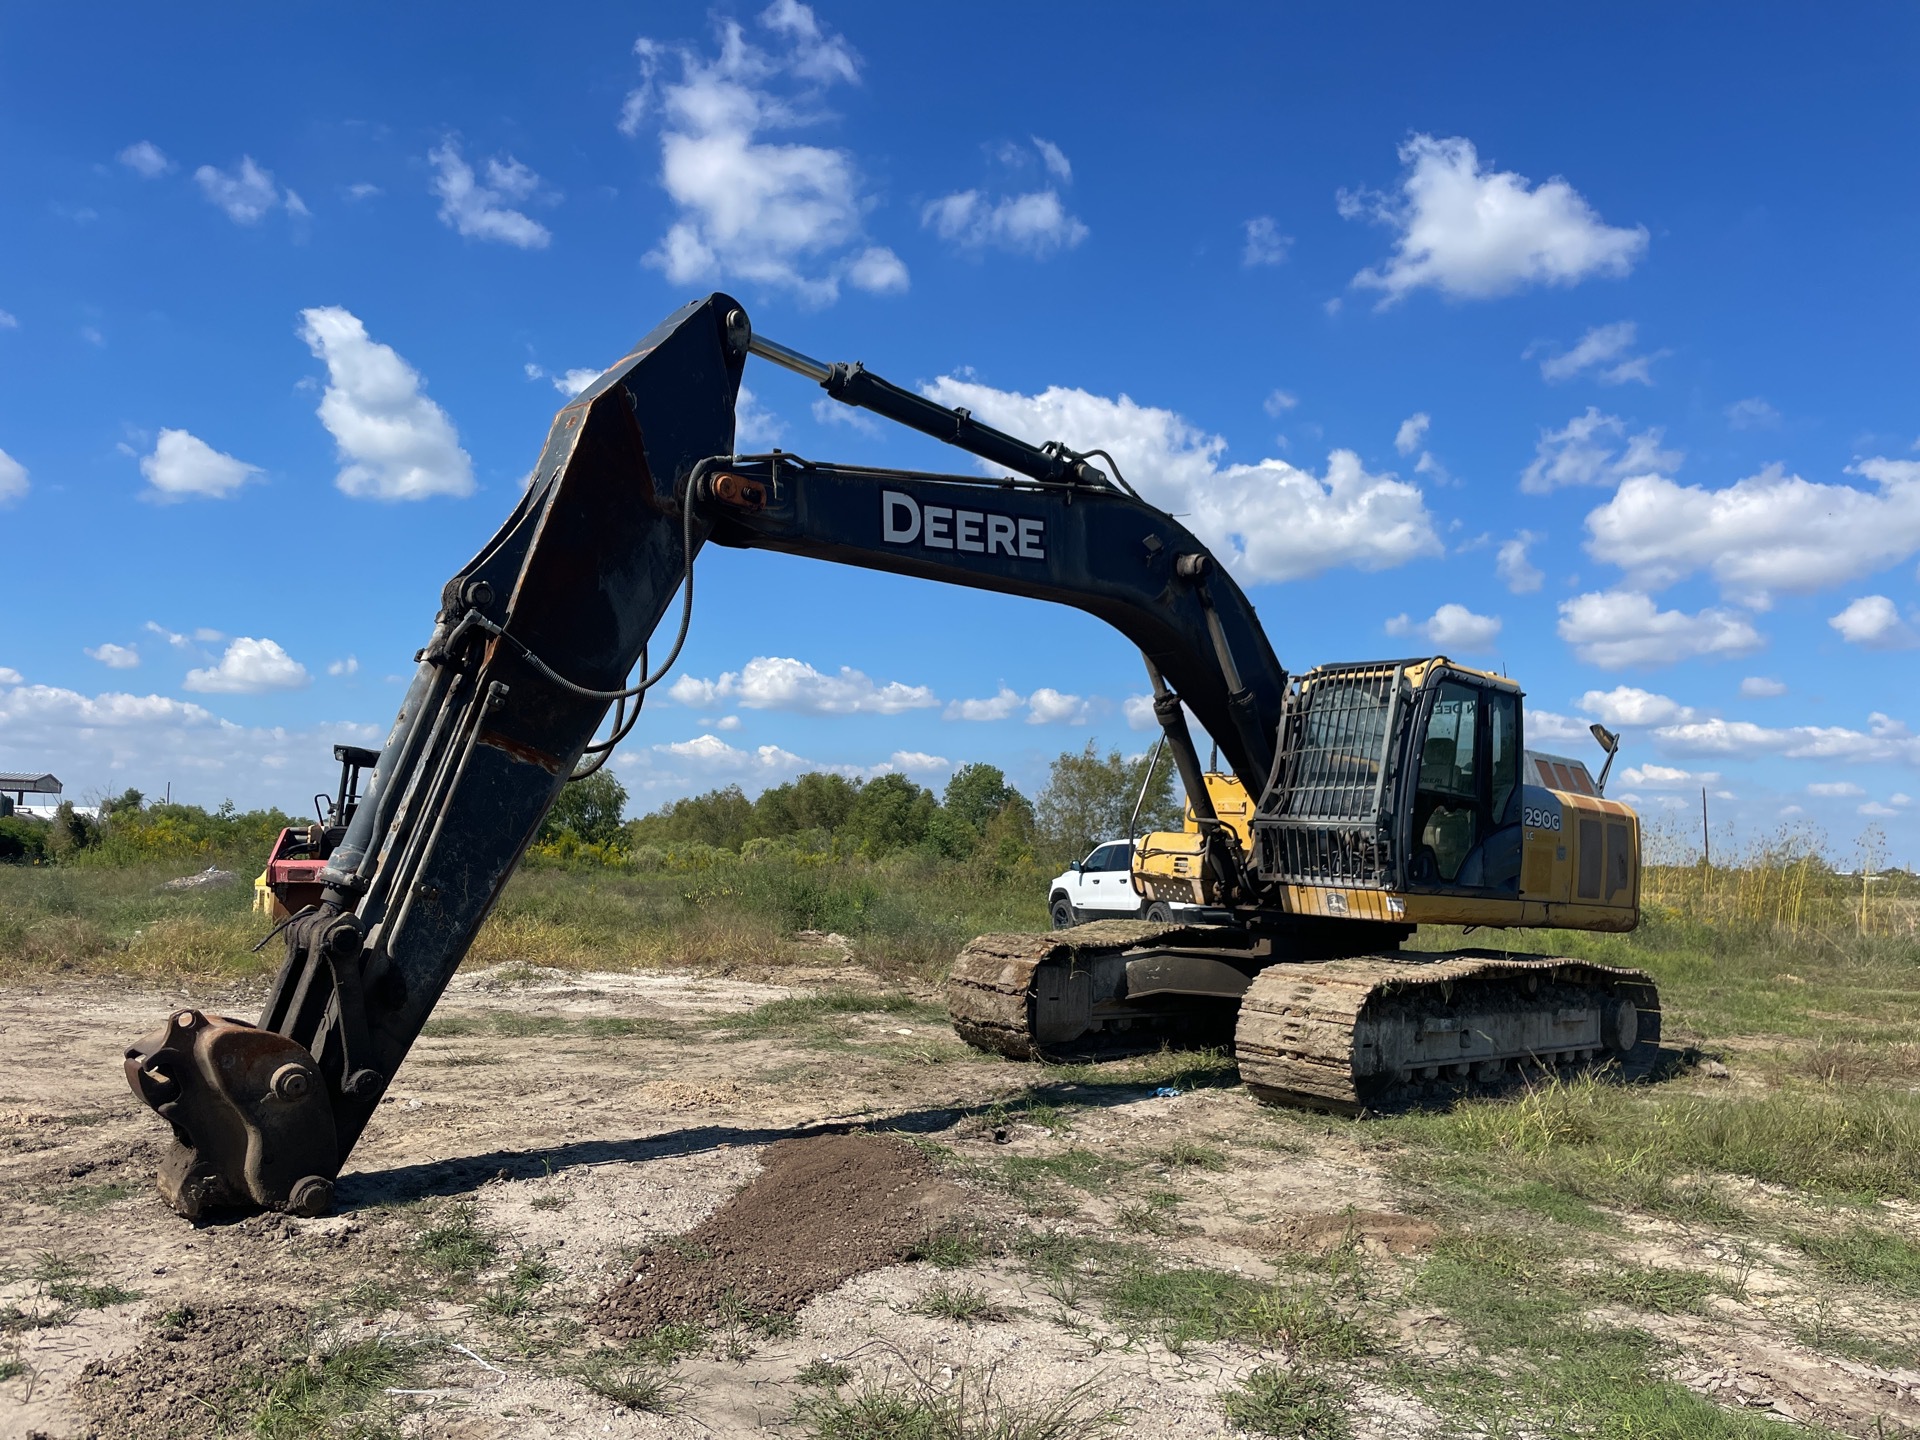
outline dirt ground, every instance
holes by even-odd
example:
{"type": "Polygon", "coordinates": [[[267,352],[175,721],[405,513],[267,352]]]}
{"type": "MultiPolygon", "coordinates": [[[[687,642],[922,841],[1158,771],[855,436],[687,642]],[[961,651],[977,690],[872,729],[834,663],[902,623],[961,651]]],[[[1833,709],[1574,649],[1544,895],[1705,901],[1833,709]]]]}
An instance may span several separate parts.
{"type": "MultiPolygon", "coordinates": [[[[251,1017],[259,995],[195,996],[100,982],[7,990],[0,1005],[0,1357],[0,1436],[153,1436],[227,1433],[557,1437],[807,1433],[809,1397],[982,1377],[1011,1404],[1074,1395],[1133,1434],[1183,1438],[1244,1433],[1223,1417],[1221,1394],[1286,1353],[1286,1342],[1175,1339],[1100,1302],[1044,1256],[1058,1236],[1123,1238],[1185,1265],[1261,1281],[1340,1252],[1386,1270],[1429,1247],[1448,1221],[1395,1175],[1363,1125],[1275,1116],[1230,1083],[1166,1084],[1126,1063],[1060,1073],[1045,1105],[1007,1103],[1037,1081],[1033,1069],[968,1053],[924,1004],[796,1014],[792,1023],[742,1023],[772,1002],[874,983],[869,975],[825,968],[771,984],[693,975],[489,971],[459,976],[341,1177],[335,1214],[311,1221],[272,1215],[195,1228],[167,1210],[150,1186],[164,1135],[122,1081],[119,1051],[182,1002],[251,1017]],[[376,1341],[410,1356],[405,1372],[363,1386],[386,1429],[275,1428],[251,1415],[264,1395],[297,1411],[283,1372],[330,1376],[343,1346],[376,1341]]],[[[1767,1288],[1759,1271],[1740,1296],[1650,1321],[1672,1345],[1667,1377],[1731,1407],[1869,1436],[1920,1426],[1920,1374],[1816,1354],[1766,1324],[1767,1288]]],[[[1352,1382],[1351,1420],[1362,1437],[1422,1434],[1433,1416],[1383,1368],[1352,1382]]],[[[1721,1263],[1685,1228],[1636,1223],[1619,1242],[1623,1258],[1709,1268],[1721,1263]]],[[[1401,1344],[1445,1344],[1446,1318],[1409,1302],[1383,1312],[1401,1344]]]]}

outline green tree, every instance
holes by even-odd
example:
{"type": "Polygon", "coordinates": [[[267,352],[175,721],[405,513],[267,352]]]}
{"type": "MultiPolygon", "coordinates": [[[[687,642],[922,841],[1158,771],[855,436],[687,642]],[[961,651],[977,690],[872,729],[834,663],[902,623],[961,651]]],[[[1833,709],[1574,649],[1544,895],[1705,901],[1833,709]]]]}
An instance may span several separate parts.
{"type": "Polygon", "coordinates": [[[10,812],[0,816],[0,862],[21,863],[36,863],[46,856],[50,827],[47,822],[23,815],[16,815],[10,812]]]}
{"type": "Polygon", "coordinates": [[[840,833],[866,854],[878,855],[918,846],[924,841],[938,805],[932,793],[900,774],[890,773],[879,776],[862,787],[840,833]]]}
{"type": "Polygon", "coordinates": [[[809,772],[786,784],[767,789],[753,804],[754,835],[772,837],[816,830],[834,833],[845,823],[856,802],[861,788],[858,783],[832,772],[809,772]]]}
{"type": "Polygon", "coordinates": [[[100,837],[100,827],[94,820],[77,812],[71,802],[63,800],[55,811],[46,839],[46,851],[58,858],[63,858],[97,843],[100,837]]]}
{"type": "Polygon", "coordinates": [[[737,784],[696,796],[685,797],[629,824],[626,829],[631,843],[668,847],[681,844],[697,844],[735,850],[755,833],[753,805],[737,784]]]}
{"type": "MultiPolygon", "coordinates": [[[[1084,856],[1097,842],[1124,836],[1147,769],[1148,755],[1130,759],[1115,750],[1102,757],[1091,738],[1080,752],[1065,752],[1053,761],[1036,808],[1036,831],[1043,845],[1069,857],[1084,856]]],[[[1135,828],[1136,834],[1158,829],[1178,829],[1184,803],[1175,797],[1172,760],[1163,751],[1155,767],[1135,828]]]]}
{"type": "Polygon", "coordinates": [[[570,832],[580,841],[597,844],[608,844],[618,841],[622,834],[622,813],[628,796],[625,788],[611,772],[603,768],[584,778],[565,785],[544,820],[538,838],[542,843],[552,843],[563,832],[570,832]]]}
{"type": "Polygon", "coordinates": [[[945,790],[943,805],[954,818],[982,834],[994,816],[1010,803],[1026,803],[1024,797],[1008,783],[1004,774],[998,767],[983,763],[971,763],[963,766],[954,773],[945,790]]]}
{"type": "Polygon", "coordinates": [[[974,854],[990,834],[997,850],[1004,850],[1010,836],[1017,851],[1031,845],[1032,804],[1006,781],[1003,771],[989,764],[975,763],[962,766],[949,781],[942,804],[930,822],[927,840],[938,852],[958,859],[974,854]]]}

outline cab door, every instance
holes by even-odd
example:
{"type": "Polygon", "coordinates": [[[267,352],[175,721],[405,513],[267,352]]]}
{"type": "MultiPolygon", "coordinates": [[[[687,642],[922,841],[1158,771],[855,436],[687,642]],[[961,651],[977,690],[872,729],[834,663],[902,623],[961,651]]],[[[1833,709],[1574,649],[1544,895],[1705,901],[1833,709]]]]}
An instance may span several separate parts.
{"type": "Polygon", "coordinates": [[[1523,747],[1520,694],[1455,674],[1437,681],[1422,712],[1405,840],[1409,888],[1448,892],[1469,891],[1518,896],[1522,854],[1521,791],[1523,747]]]}

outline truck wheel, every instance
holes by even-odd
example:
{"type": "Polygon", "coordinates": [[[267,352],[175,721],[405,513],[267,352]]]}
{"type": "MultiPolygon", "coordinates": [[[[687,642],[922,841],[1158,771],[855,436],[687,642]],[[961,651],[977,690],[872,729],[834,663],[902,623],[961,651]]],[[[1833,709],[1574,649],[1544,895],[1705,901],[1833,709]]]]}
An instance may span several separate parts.
{"type": "Polygon", "coordinates": [[[1167,923],[1172,921],[1173,917],[1170,906],[1164,902],[1154,901],[1147,906],[1143,918],[1147,921],[1153,923],[1167,923]]]}
{"type": "Polygon", "coordinates": [[[1064,895],[1058,895],[1051,901],[1050,912],[1052,928],[1058,930],[1072,927],[1077,923],[1074,909],[1069,899],[1064,895]]]}

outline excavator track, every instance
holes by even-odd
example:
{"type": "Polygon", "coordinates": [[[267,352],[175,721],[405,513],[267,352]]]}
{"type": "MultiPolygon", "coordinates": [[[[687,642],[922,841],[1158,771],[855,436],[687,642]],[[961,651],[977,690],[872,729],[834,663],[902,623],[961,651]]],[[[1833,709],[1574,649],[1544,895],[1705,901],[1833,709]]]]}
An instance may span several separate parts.
{"type": "Polygon", "coordinates": [[[1273,965],[1258,976],[1242,1001],[1234,1044],[1242,1078],[1263,1101],[1353,1114],[1509,1085],[1524,1073],[1616,1062],[1631,1077],[1652,1069],[1661,1035],[1657,988],[1644,972],[1571,959],[1466,951],[1432,956],[1365,956],[1318,963],[1273,965]]]}
{"type": "Polygon", "coordinates": [[[1085,1038],[1057,1015],[1083,977],[1088,984],[1097,965],[1144,946],[1207,941],[1214,928],[1119,920],[1097,921],[1050,933],[989,935],[974,940],[957,956],[946,987],[950,1017],[958,1036],[976,1048],[1023,1060],[1043,1058],[1047,1046],[1066,1046],[1085,1038]]]}
{"type": "Polygon", "coordinates": [[[1163,1029],[1166,1021],[1193,1017],[1196,1004],[1222,1014],[1239,1005],[1234,1044],[1242,1078],[1263,1101],[1345,1113],[1384,1109],[1510,1085],[1525,1074],[1614,1063],[1633,1076],[1650,1070],[1659,1049],[1660,1011],[1656,987],[1644,972],[1566,958],[1527,956],[1486,950],[1363,956],[1311,962],[1276,961],[1257,935],[1234,928],[1104,920],[1049,934],[986,936],[967,946],[956,960],[946,995],[956,1032],[972,1046],[1021,1060],[1096,1049],[1116,1031],[1163,1029]]]}

